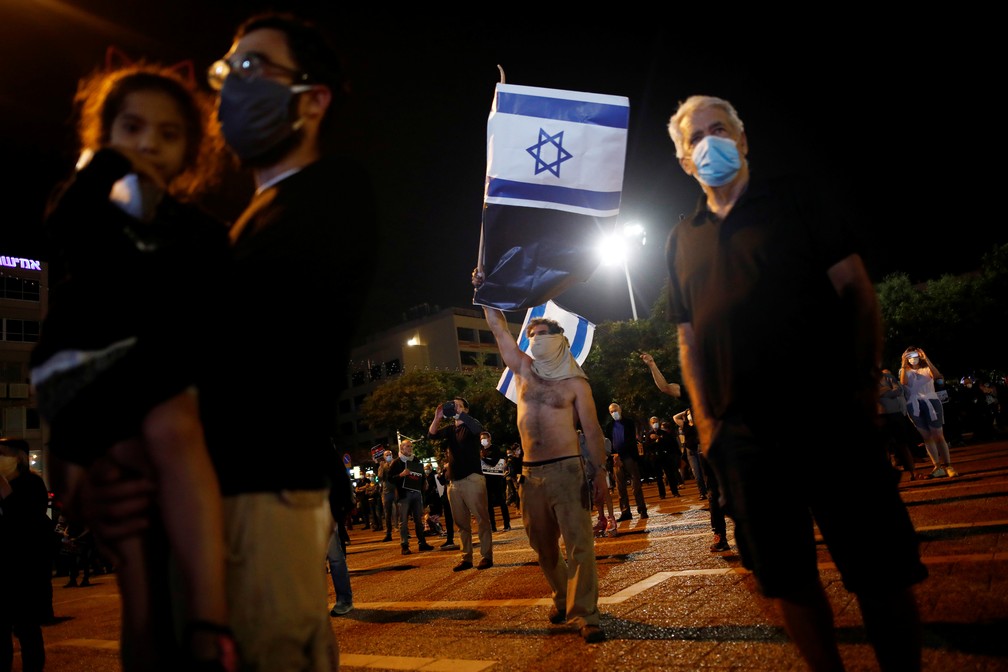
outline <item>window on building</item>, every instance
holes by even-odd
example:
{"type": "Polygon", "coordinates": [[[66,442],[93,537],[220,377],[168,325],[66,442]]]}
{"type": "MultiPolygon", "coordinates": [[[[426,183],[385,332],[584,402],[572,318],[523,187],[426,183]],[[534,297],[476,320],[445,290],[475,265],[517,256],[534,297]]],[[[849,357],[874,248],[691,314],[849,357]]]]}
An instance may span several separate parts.
{"type": "Polygon", "coordinates": [[[343,399],[338,402],[338,412],[341,414],[349,414],[352,410],[351,401],[348,399],[343,399]]]}
{"type": "Polygon", "coordinates": [[[383,368],[382,364],[378,363],[370,365],[369,372],[369,377],[371,381],[379,380],[382,376],[383,368]]]}
{"type": "Polygon", "coordinates": [[[39,337],[40,325],[39,321],[14,319],[8,318],[4,320],[3,340],[10,342],[37,342],[39,337]]]}
{"type": "Polygon", "coordinates": [[[343,436],[352,436],[354,432],[354,422],[345,422],[340,424],[340,434],[343,436]]]}
{"type": "Polygon", "coordinates": [[[395,359],[385,362],[385,372],[387,376],[392,376],[397,375],[402,372],[403,369],[401,361],[398,359],[395,359]]]}
{"type": "Polygon", "coordinates": [[[367,395],[362,395],[364,394],[355,396],[353,401],[355,409],[359,409],[367,395]]]}
{"type": "Polygon", "coordinates": [[[0,298],[21,300],[38,302],[40,299],[40,284],[38,281],[30,280],[13,276],[4,276],[0,285],[0,298]]]}
{"type": "Polygon", "coordinates": [[[485,344],[495,344],[495,340],[493,335],[491,331],[487,330],[479,330],[479,342],[485,344]]]}
{"type": "Polygon", "coordinates": [[[352,385],[355,387],[363,385],[367,383],[367,373],[363,371],[356,371],[352,373],[351,378],[352,385]]]}
{"type": "Polygon", "coordinates": [[[479,343],[476,329],[457,327],[457,337],[459,342],[472,343],[479,343]]]}

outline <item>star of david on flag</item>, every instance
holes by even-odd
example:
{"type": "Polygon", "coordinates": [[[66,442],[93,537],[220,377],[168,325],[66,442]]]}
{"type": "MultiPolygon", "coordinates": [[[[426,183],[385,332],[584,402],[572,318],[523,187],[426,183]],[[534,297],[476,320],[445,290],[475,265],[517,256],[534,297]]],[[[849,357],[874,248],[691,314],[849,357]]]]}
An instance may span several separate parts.
{"type": "MultiPolygon", "coordinates": [[[[532,318],[544,317],[557,321],[564,330],[564,336],[568,339],[572,354],[579,365],[583,364],[592,345],[595,325],[585,318],[566,310],[550,300],[543,304],[528,309],[517,340],[518,349],[530,355],[530,341],[526,333],[529,322],[532,318]]],[[[513,373],[506,367],[498,382],[497,390],[513,403],[517,404],[517,393],[513,373]]]]}
{"type": "Polygon", "coordinates": [[[487,168],[478,266],[484,274],[484,282],[476,291],[473,303],[508,310],[528,309],[555,297],[573,283],[587,281],[599,263],[593,249],[600,234],[614,228],[621,198],[629,117],[628,97],[501,84],[497,84],[487,128],[487,168]]]}

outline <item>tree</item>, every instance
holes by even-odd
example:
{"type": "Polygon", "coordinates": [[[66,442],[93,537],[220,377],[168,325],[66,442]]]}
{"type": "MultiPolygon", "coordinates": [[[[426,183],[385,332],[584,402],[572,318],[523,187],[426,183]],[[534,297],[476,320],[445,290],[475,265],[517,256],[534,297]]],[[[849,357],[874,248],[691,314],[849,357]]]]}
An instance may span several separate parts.
{"type": "Polygon", "coordinates": [[[458,396],[465,398],[469,403],[474,416],[491,431],[497,443],[517,441],[516,407],[495,389],[501,371],[491,367],[479,365],[471,371],[426,369],[416,369],[382,383],[363,402],[360,413],[363,420],[372,428],[387,428],[415,439],[414,449],[418,457],[436,457],[441,447],[430,443],[425,439],[437,405],[458,396]]]}
{"type": "Polygon", "coordinates": [[[371,428],[387,428],[420,441],[415,442],[415,452],[418,457],[429,457],[435,455],[425,438],[437,405],[459,394],[464,387],[463,376],[459,370],[415,369],[380,385],[364,400],[360,412],[361,417],[371,428]]]}
{"type": "Polygon", "coordinates": [[[676,330],[667,320],[664,308],[667,303],[667,295],[664,291],[653,306],[650,318],[634,321],[608,322],[597,325],[592,348],[583,367],[589,377],[599,416],[604,422],[608,415],[608,405],[613,402],[619,403],[625,412],[639,419],[645,419],[653,415],[668,419],[688,405],[687,400],[675,399],[659,391],[655,385],[649,370],[640,357],[642,351],[650,353],[669,382],[681,381],[676,330]]]}

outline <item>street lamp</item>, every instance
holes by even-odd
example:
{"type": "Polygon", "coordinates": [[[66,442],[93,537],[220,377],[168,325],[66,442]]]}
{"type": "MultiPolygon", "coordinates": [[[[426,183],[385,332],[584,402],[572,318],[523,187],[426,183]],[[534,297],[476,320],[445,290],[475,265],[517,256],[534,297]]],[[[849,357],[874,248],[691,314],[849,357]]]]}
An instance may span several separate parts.
{"type": "Polygon", "coordinates": [[[633,320],[637,321],[638,317],[628,264],[628,258],[631,250],[638,245],[642,247],[646,244],[646,231],[641,223],[632,222],[628,223],[618,224],[617,231],[602,238],[597,249],[602,263],[606,265],[613,265],[622,262],[627,282],[631,305],[633,320]]]}

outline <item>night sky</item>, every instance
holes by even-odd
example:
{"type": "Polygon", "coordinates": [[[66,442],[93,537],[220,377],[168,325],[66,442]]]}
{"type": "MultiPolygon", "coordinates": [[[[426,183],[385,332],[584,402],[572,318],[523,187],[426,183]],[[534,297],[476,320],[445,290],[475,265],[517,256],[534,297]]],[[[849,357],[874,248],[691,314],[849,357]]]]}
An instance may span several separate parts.
{"type": "MultiPolygon", "coordinates": [[[[999,41],[969,12],[934,16],[915,6],[911,15],[854,12],[833,15],[826,6],[776,17],[730,13],[721,5],[688,17],[681,8],[635,10],[632,15],[596,16],[558,6],[509,4],[492,18],[488,9],[436,14],[318,9],[335,3],[277,3],[318,20],[330,30],[343,52],[354,93],[351,149],[365,161],[379,193],[380,225],[373,248],[350,251],[374,259],[375,282],[366,330],[393,325],[416,304],[471,306],[469,275],[477,257],[486,155],[486,124],[500,63],[508,83],[629,96],[630,126],[620,221],[641,221],[647,230],[647,245],[628,263],[639,315],[646,316],[666,280],[662,245],[678,215],[691,211],[701,191],[678,167],[665,125],[679,101],[697,92],[732,100],[746,125],[752,172],[811,171],[845,196],[845,208],[865,240],[864,255],[875,281],[900,270],[919,280],[976,269],[982,254],[1008,238],[1002,216],[974,206],[977,194],[997,194],[987,156],[1002,158],[1001,107],[993,103],[1004,79],[999,41]]],[[[1,193],[7,207],[0,255],[41,257],[39,221],[46,194],[72,167],[74,148],[68,116],[76,79],[103,62],[106,46],[115,45],[130,55],[173,63],[191,57],[199,74],[229,48],[234,26],[265,3],[224,1],[1,0],[0,9],[0,149],[6,172],[1,193]]],[[[590,281],[561,295],[556,301],[596,322],[631,318],[624,269],[600,267],[590,281]]],[[[250,192],[247,177],[236,173],[209,205],[224,218],[234,218],[250,192]]]]}

